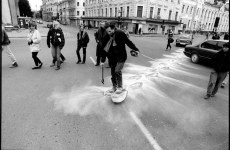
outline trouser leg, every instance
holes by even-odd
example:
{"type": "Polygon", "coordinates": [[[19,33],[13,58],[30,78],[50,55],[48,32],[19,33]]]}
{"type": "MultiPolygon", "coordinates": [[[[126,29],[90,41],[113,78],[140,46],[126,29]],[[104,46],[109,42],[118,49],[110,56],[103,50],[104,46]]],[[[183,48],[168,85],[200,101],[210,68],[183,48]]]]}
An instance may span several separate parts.
{"type": "Polygon", "coordinates": [[[53,59],[52,63],[55,64],[57,60],[56,47],[52,45],[51,48],[51,52],[53,59]]]}
{"type": "Polygon", "coordinates": [[[207,89],[207,95],[211,95],[213,91],[214,87],[216,83],[217,77],[217,73],[215,72],[211,72],[209,81],[207,89]]]}
{"type": "Polygon", "coordinates": [[[117,83],[115,71],[116,64],[112,64],[111,67],[111,77],[112,75],[111,79],[113,87],[115,90],[117,87],[117,83]]]}
{"type": "Polygon", "coordinates": [[[222,83],[227,75],[227,72],[223,72],[225,73],[217,73],[217,78],[215,86],[212,92],[212,95],[215,95],[217,92],[222,83]]]}
{"type": "Polygon", "coordinates": [[[16,61],[16,59],[9,46],[7,45],[6,45],[2,46],[2,47],[4,51],[10,59],[13,65],[16,61]]]}
{"type": "Polygon", "coordinates": [[[39,61],[37,57],[38,52],[32,52],[32,57],[36,66],[38,66],[39,61]]]}
{"type": "Polygon", "coordinates": [[[57,55],[57,67],[60,67],[60,59],[61,51],[59,46],[58,45],[56,49],[57,55]]]}
{"type": "Polygon", "coordinates": [[[115,74],[118,88],[122,88],[123,84],[122,79],[122,71],[121,71],[124,65],[124,62],[118,62],[115,68],[115,74]]]}
{"type": "Polygon", "coordinates": [[[81,61],[80,52],[81,46],[78,46],[76,52],[78,59],[78,61],[81,61]]]}
{"type": "Polygon", "coordinates": [[[221,83],[225,84],[228,84],[229,80],[229,72],[228,72],[223,82],[221,83]]]}
{"type": "Polygon", "coordinates": [[[83,62],[87,61],[86,60],[86,47],[84,47],[83,50],[83,62]]]}

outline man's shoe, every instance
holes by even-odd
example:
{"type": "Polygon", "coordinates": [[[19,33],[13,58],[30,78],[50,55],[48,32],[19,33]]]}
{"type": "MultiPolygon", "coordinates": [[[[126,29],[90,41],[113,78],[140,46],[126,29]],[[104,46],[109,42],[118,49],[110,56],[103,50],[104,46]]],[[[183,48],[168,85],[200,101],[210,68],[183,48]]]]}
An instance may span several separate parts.
{"type": "Polygon", "coordinates": [[[18,66],[17,62],[15,62],[8,68],[13,68],[18,67],[18,66]]]}
{"type": "Polygon", "coordinates": [[[60,70],[60,67],[56,67],[55,70],[60,70]]]}
{"type": "Polygon", "coordinates": [[[210,97],[215,97],[215,95],[213,94],[211,94],[210,97]]]}
{"type": "Polygon", "coordinates": [[[39,66],[36,66],[32,68],[32,70],[37,69],[39,69],[39,66]]]}
{"type": "Polygon", "coordinates": [[[41,62],[38,67],[41,68],[43,64],[42,62],[41,62]]]}
{"type": "Polygon", "coordinates": [[[50,67],[54,67],[55,65],[56,64],[51,64],[50,67]]]}
{"type": "Polygon", "coordinates": [[[123,92],[123,88],[117,88],[115,92],[115,94],[121,94],[123,92]]]}
{"type": "Polygon", "coordinates": [[[80,63],[83,64],[85,64],[85,62],[80,63]]]}
{"type": "Polygon", "coordinates": [[[77,65],[78,64],[82,61],[78,60],[80,61],[77,61],[77,65]]]}
{"type": "Polygon", "coordinates": [[[205,99],[209,99],[210,97],[210,95],[207,95],[203,98],[205,99]]]}
{"type": "Polygon", "coordinates": [[[99,64],[95,64],[95,66],[99,66],[99,64]]]}
{"type": "Polygon", "coordinates": [[[60,65],[61,64],[65,61],[60,61],[60,65]]]}

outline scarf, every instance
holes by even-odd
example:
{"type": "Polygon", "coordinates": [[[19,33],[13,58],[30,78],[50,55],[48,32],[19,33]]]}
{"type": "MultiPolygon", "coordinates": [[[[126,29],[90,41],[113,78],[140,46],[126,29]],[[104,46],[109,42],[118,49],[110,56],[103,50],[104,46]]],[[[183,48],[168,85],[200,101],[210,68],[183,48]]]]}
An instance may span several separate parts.
{"type": "Polygon", "coordinates": [[[110,47],[113,41],[113,45],[111,46],[117,46],[116,42],[115,41],[115,33],[114,35],[110,37],[110,39],[106,45],[104,49],[107,53],[109,52],[110,48],[110,47]]]}

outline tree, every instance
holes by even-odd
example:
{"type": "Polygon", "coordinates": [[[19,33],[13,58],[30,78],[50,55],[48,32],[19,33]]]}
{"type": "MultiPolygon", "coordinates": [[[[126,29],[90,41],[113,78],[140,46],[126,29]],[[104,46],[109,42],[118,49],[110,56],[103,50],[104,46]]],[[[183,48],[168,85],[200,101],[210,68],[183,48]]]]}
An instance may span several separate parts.
{"type": "Polygon", "coordinates": [[[32,13],[30,5],[28,1],[29,0],[19,0],[18,5],[19,6],[20,16],[27,17],[25,16],[29,17],[33,17],[33,13],[32,13]]]}

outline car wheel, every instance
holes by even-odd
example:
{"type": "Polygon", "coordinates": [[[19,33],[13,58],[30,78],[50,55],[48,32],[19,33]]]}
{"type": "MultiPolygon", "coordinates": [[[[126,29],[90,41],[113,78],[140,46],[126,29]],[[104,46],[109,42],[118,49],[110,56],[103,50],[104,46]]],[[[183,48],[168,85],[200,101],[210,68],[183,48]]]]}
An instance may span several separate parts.
{"type": "Polygon", "coordinates": [[[191,56],[191,60],[193,63],[197,63],[199,60],[199,56],[196,54],[192,54],[191,56]]]}

